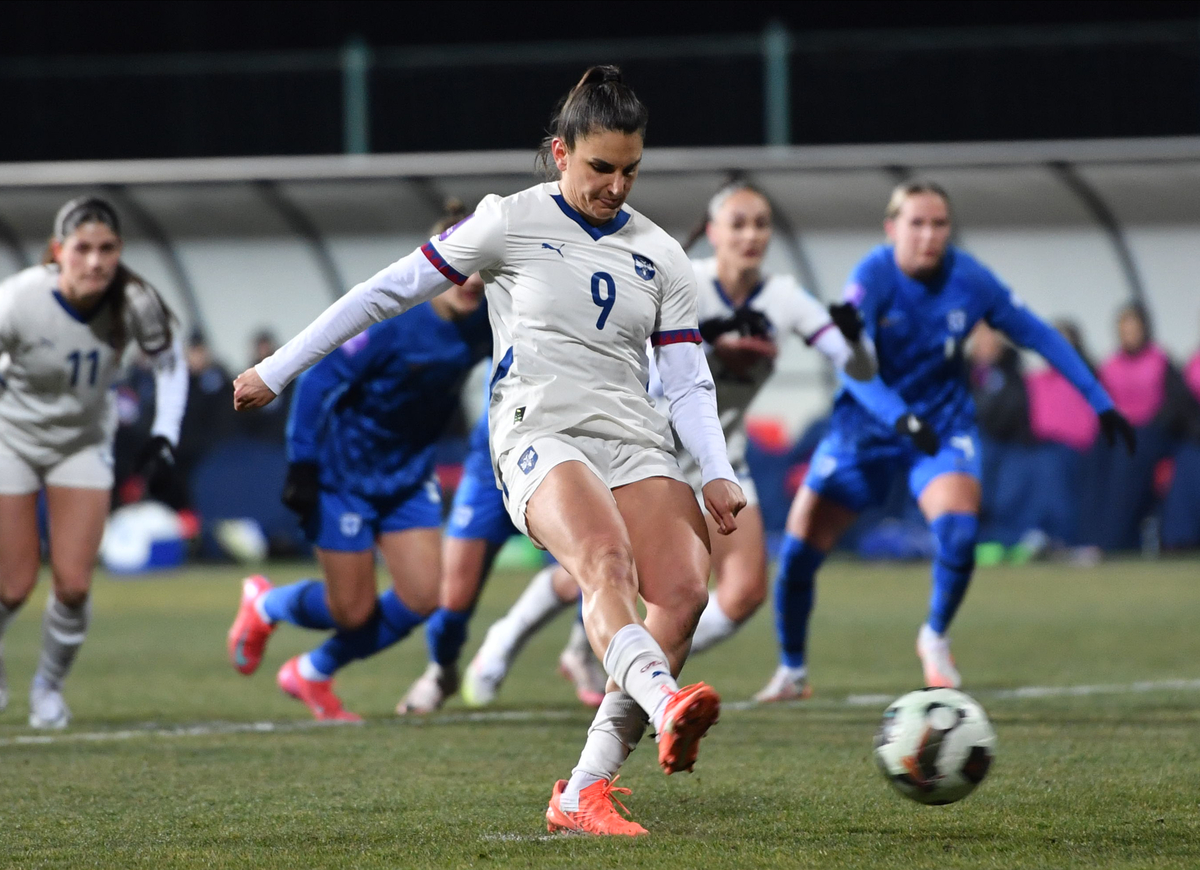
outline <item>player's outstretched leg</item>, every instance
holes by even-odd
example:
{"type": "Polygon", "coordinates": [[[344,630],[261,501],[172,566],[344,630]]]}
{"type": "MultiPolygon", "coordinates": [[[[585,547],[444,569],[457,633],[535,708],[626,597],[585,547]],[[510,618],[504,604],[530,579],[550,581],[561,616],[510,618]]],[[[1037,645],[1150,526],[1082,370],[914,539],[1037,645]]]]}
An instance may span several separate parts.
{"type": "Polygon", "coordinates": [[[62,696],[62,685],[85,638],[90,617],[90,597],[73,606],[61,602],[53,592],[49,597],[43,618],[43,638],[41,656],[31,685],[29,726],[34,728],[53,729],[65,728],[70,719],[70,712],[62,696]]]}
{"type": "Polygon", "coordinates": [[[930,524],[935,537],[936,551],[932,569],[932,587],[928,619],[918,634],[916,649],[922,664],[926,686],[958,688],[962,682],[949,649],[949,641],[946,632],[966,593],[974,567],[974,552],[978,530],[978,518],[972,513],[946,513],[935,518],[930,524]]]}
{"type": "Polygon", "coordinates": [[[505,615],[489,628],[484,641],[466,669],[462,689],[464,701],[470,706],[485,706],[493,702],[513,661],[530,638],[543,626],[574,601],[576,596],[564,599],[556,588],[554,580],[555,573],[562,570],[556,565],[549,565],[535,574],[521,595],[505,615]]]}
{"type": "Polygon", "coordinates": [[[572,624],[571,632],[566,645],[560,654],[558,667],[559,673],[573,684],[578,699],[586,706],[597,708],[604,698],[608,676],[592,650],[580,615],[572,624]]]}
{"type": "Polygon", "coordinates": [[[467,637],[467,626],[475,608],[473,604],[464,610],[452,609],[443,605],[433,612],[426,624],[425,631],[430,663],[424,672],[409,689],[395,709],[398,714],[433,712],[441,708],[445,701],[458,692],[460,685],[458,662],[467,637]]]}
{"type": "Polygon", "coordinates": [[[570,779],[556,781],[546,813],[548,831],[562,831],[603,835],[635,836],[647,833],[646,829],[620,815],[616,806],[629,813],[616,797],[615,793],[630,794],[628,789],[614,788],[617,772],[643,735],[648,721],[646,714],[633,698],[620,691],[605,694],[589,730],[584,749],[570,779]]]}
{"type": "Polygon", "coordinates": [[[781,649],[781,662],[767,685],[754,696],[754,700],[760,703],[805,699],[811,696],[806,663],[807,630],[815,599],[815,574],[825,558],[825,554],[801,538],[787,534],[780,550],[775,588],[776,629],[781,649]]]}
{"type": "Polygon", "coordinates": [[[288,660],[277,673],[277,683],[283,692],[305,704],[317,720],[335,722],[361,722],[362,717],[345,709],[333,690],[332,679],[316,670],[309,655],[305,654],[288,660]]]}

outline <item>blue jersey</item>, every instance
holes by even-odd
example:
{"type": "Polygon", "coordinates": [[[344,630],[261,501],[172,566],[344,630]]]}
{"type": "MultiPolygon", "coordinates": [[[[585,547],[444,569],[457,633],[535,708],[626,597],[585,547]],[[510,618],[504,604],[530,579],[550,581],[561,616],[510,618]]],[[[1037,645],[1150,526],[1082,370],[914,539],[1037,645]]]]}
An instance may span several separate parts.
{"type": "Polygon", "coordinates": [[[303,375],[298,381],[288,426],[289,460],[318,462],[322,489],[349,492],[367,498],[389,497],[423,485],[434,471],[435,445],[457,407],[462,380],[473,365],[491,353],[491,334],[485,306],[461,321],[442,320],[426,302],[397,317],[375,324],[337,349],[303,375]]]}
{"type": "Polygon", "coordinates": [[[937,275],[923,282],[905,275],[896,264],[893,248],[882,244],[871,251],[853,271],[844,296],[858,307],[878,355],[879,377],[866,385],[842,377],[843,388],[835,402],[832,426],[866,440],[895,438],[894,421],[910,410],[931,425],[943,439],[974,426],[975,413],[962,360],[962,345],[980,319],[1009,336],[1017,344],[1040,353],[1075,385],[1098,413],[1112,407],[1111,400],[1077,354],[1059,333],[1029,311],[988,269],[964,251],[950,246],[937,275]]]}

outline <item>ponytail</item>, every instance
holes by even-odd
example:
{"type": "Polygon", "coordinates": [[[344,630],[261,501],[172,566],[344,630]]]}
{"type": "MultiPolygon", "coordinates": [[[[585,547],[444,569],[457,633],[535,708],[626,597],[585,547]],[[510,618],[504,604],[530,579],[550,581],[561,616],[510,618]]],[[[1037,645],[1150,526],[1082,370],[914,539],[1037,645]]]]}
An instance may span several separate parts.
{"type": "Polygon", "coordinates": [[[547,178],[558,178],[558,173],[551,151],[551,144],[555,138],[561,139],[570,151],[578,140],[596,132],[611,131],[644,136],[648,120],[648,111],[630,87],[624,83],[621,69],[612,65],[597,65],[588,69],[580,80],[556,106],[536,158],[536,164],[547,178]]]}

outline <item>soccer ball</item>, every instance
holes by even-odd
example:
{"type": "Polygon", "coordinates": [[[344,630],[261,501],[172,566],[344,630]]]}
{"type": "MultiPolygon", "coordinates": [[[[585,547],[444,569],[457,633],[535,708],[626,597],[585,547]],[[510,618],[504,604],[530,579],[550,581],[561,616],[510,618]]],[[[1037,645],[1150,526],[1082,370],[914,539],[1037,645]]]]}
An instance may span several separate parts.
{"type": "Polygon", "coordinates": [[[901,794],[923,804],[942,805],[960,800],[969,794],[986,776],[994,756],[995,733],[982,707],[966,693],[946,688],[927,688],[906,694],[892,703],[886,710],[874,744],[874,757],[885,777],[901,794]]]}

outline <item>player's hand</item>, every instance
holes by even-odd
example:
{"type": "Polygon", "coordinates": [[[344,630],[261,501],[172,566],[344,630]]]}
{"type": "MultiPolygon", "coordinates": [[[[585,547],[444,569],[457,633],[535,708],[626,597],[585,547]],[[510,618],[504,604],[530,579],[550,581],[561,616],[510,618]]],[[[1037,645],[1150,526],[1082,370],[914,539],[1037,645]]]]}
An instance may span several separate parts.
{"type": "Polygon", "coordinates": [[[281,496],[282,503],[300,517],[301,521],[307,523],[316,509],[319,496],[319,466],[313,462],[295,462],[289,464],[287,474],[281,496]]]}
{"type": "Polygon", "coordinates": [[[1118,437],[1123,441],[1129,455],[1133,455],[1136,448],[1136,431],[1124,416],[1114,409],[1109,409],[1098,415],[1101,429],[1109,446],[1116,446],[1118,437]]]}
{"type": "Polygon", "coordinates": [[[706,508],[717,524],[718,530],[722,535],[728,535],[737,529],[736,516],[746,505],[746,498],[740,486],[735,482],[724,479],[714,479],[704,486],[702,492],[706,508]]]}
{"type": "Polygon", "coordinates": [[[251,367],[238,376],[234,381],[234,402],[235,410],[245,410],[262,407],[270,403],[277,396],[265,383],[259,375],[255,368],[251,367]]]}
{"type": "Polygon", "coordinates": [[[897,433],[909,438],[920,451],[930,456],[936,455],[940,449],[940,440],[932,428],[924,421],[914,414],[908,413],[897,419],[894,428],[897,433]]]}
{"type": "Polygon", "coordinates": [[[735,333],[727,333],[717,338],[712,345],[715,356],[736,378],[746,378],[750,373],[751,369],[762,360],[774,360],[778,353],[777,345],[768,338],[749,336],[740,336],[735,333]]]}
{"type": "Polygon", "coordinates": [[[162,502],[170,492],[175,479],[176,460],[173,446],[165,436],[155,435],[147,441],[138,455],[136,466],[146,484],[147,490],[152,497],[162,502]]]}
{"type": "Polygon", "coordinates": [[[829,305],[829,311],[831,318],[848,343],[856,343],[861,336],[864,324],[860,313],[855,305],[848,303],[834,303],[829,305]]]}

